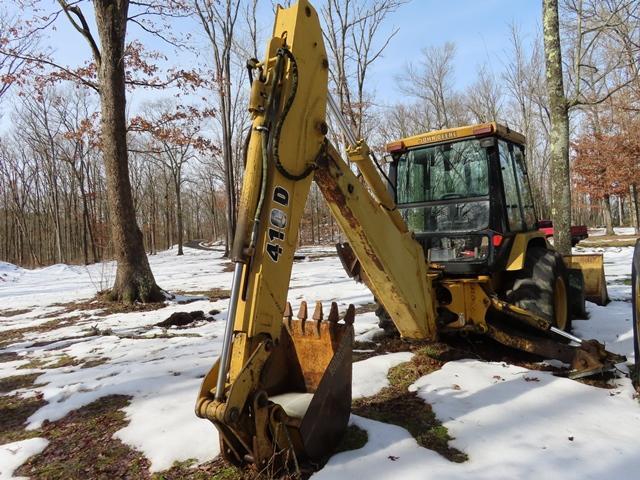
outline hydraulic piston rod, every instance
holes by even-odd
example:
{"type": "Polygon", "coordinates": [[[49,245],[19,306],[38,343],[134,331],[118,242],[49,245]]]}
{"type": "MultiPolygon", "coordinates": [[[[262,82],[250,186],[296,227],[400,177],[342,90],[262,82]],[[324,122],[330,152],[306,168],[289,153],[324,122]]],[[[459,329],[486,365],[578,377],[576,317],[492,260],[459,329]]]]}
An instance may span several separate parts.
{"type": "Polygon", "coordinates": [[[577,337],[566,332],[555,327],[551,326],[550,331],[571,341],[580,344],[582,344],[583,340],[577,337]]]}
{"type": "Polygon", "coordinates": [[[371,189],[379,204],[401,232],[406,233],[408,230],[405,222],[396,207],[395,202],[383,182],[374,165],[374,154],[370,150],[367,144],[362,140],[358,140],[341,113],[333,97],[329,93],[327,104],[331,113],[345,136],[348,143],[346,151],[350,160],[353,161],[371,189]]]}
{"type": "Polygon", "coordinates": [[[215,400],[222,401],[224,396],[224,390],[230,361],[231,351],[231,346],[233,338],[234,325],[242,280],[243,263],[236,261],[232,283],[231,296],[230,298],[222,350],[216,387],[215,400]]]}
{"type": "Polygon", "coordinates": [[[339,108],[331,94],[329,94],[327,98],[328,100],[327,104],[330,112],[332,116],[338,124],[341,130],[350,146],[356,145],[357,139],[353,131],[348,125],[345,120],[339,108]]]}

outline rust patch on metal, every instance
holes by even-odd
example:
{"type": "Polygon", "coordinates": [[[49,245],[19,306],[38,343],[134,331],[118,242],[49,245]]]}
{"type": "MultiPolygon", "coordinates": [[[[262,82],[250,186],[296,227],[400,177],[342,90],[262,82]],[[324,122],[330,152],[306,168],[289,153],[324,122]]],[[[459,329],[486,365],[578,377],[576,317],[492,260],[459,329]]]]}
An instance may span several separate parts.
{"type": "MultiPolygon", "coordinates": [[[[351,229],[357,232],[361,232],[362,228],[361,224],[348,206],[348,201],[346,196],[337,180],[332,173],[330,165],[322,166],[317,169],[314,177],[317,184],[326,200],[329,204],[333,204],[340,210],[341,215],[348,224],[351,229]]],[[[367,256],[380,271],[385,271],[385,267],[375,253],[370,249],[365,246],[369,244],[366,236],[361,233],[358,235],[364,240],[363,244],[365,247],[367,256]]],[[[337,172],[336,176],[340,174],[340,167],[331,159],[337,172]]]]}
{"type": "Polygon", "coordinates": [[[567,345],[551,339],[526,335],[522,332],[515,332],[490,325],[487,334],[495,340],[504,345],[543,357],[557,359],[572,366],[568,377],[579,378],[603,372],[612,368],[617,363],[625,361],[625,357],[607,351],[602,344],[595,340],[585,340],[578,346],[567,345]]]}

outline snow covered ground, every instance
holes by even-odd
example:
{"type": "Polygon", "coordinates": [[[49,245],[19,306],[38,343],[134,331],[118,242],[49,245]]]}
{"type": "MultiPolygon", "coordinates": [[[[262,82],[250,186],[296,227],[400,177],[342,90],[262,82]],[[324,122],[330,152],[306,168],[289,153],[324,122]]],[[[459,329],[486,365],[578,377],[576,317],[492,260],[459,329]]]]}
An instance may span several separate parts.
{"type": "MultiPolygon", "coordinates": [[[[0,378],[19,374],[38,373],[37,386],[12,392],[30,396],[40,391],[47,403],[28,419],[29,428],[38,428],[44,420],[60,419],[71,411],[109,394],[125,394],[133,397],[125,412],[130,423],[115,436],[148,456],[153,472],[169,468],[174,462],[193,458],[205,462],[218,454],[217,436],[211,424],[195,417],[192,410],[201,379],[220,353],[228,300],[213,302],[201,298],[185,305],[174,302],[159,310],[98,316],[96,309],[64,313],[60,303],[87,299],[110,284],[114,271],[112,263],[86,267],[59,265],[31,271],[0,262],[0,310],[27,310],[19,314],[0,318],[0,332],[45,324],[55,318],[64,320],[55,328],[44,332],[29,332],[1,352],[14,352],[20,356],[16,360],[0,363],[0,378]],[[164,329],[154,326],[175,311],[214,311],[214,320],[186,330],[164,329]],[[95,361],[95,366],[47,368],[63,356],[95,361]]],[[[361,449],[336,455],[314,478],[350,478],[363,475],[373,478],[503,478],[602,478],[635,479],[640,468],[640,458],[635,447],[640,425],[640,406],[627,379],[621,376],[610,391],[510,365],[468,360],[447,363],[442,369],[418,380],[411,388],[427,401],[455,439],[451,444],[469,455],[469,462],[455,465],[432,451],[421,448],[405,429],[354,416],[351,421],[369,432],[369,442],[361,449]]],[[[574,322],[577,335],[604,341],[607,347],[632,359],[630,288],[631,248],[607,248],[603,250],[612,303],[605,308],[589,304],[590,320],[574,322]]],[[[306,249],[307,258],[294,264],[289,298],[295,309],[300,300],[337,302],[343,312],[349,303],[364,305],[374,301],[367,289],[348,278],[330,248],[306,249]]],[[[168,291],[199,291],[230,288],[231,276],[219,252],[186,248],[184,257],[176,257],[173,250],[149,258],[158,283],[168,291]]],[[[354,396],[370,396],[387,385],[387,369],[412,357],[408,352],[370,358],[354,365],[354,396]]],[[[45,449],[46,439],[32,439],[0,446],[0,479],[5,478],[30,455],[45,449]]],[[[378,330],[372,312],[356,316],[356,334],[367,340],[378,330]]]]}
{"type": "MultiPolygon", "coordinates": [[[[614,231],[616,235],[635,235],[635,227],[614,227],[614,231]]],[[[589,236],[604,236],[606,233],[606,228],[589,228],[589,236]]]]}

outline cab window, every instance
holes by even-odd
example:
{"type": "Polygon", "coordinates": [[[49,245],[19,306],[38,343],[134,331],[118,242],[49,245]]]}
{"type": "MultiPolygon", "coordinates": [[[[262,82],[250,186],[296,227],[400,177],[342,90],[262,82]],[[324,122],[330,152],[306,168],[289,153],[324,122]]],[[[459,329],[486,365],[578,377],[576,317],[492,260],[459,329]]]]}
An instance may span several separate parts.
{"type": "Polygon", "coordinates": [[[524,154],[522,146],[514,145],[513,150],[513,157],[520,195],[525,225],[528,230],[535,230],[536,218],[533,200],[528,176],[526,166],[524,154]]]}
{"type": "Polygon", "coordinates": [[[505,200],[505,205],[508,221],[510,231],[523,231],[523,222],[520,198],[518,193],[518,189],[514,164],[507,144],[504,140],[499,140],[499,153],[505,200]]]}

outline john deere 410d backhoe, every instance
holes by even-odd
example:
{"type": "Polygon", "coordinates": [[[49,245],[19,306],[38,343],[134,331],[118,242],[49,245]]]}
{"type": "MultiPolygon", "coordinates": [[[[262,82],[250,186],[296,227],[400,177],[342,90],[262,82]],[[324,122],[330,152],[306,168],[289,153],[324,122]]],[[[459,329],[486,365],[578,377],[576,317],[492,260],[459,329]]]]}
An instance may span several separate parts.
{"type": "Polygon", "coordinates": [[[601,258],[563,258],[551,248],[538,228],[525,165],[522,136],[494,123],[429,133],[389,144],[392,160],[388,185],[382,181],[367,144],[353,137],[328,93],[328,61],[317,14],[307,0],[302,0],[288,9],[278,8],[273,32],[264,61],[248,63],[254,71],[249,106],[252,117],[237,228],[232,253],[235,266],[222,354],[203,381],[195,413],[213,422],[219,431],[222,454],[233,463],[254,463],[259,470],[271,463],[298,467],[299,462],[320,459],[331,452],[347,426],[351,402],[351,361],[354,309],[350,306],[341,322],[335,302],[326,317],[319,302],[310,316],[304,301],[295,319],[286,298],[301,219],[312,180],[317,184],[350,245],[339,249],[350,273],[363,279],[405,339],[435,340],[443,332],[470,332],[488,335],[502,343],[570,364],[574,376],[600,371],[623,359],[607,352],[597,341],[583,341],[567,333],[572,311],[584,309],[567,298],[583,298],[583,284],[596,284],[590,296],[605,302],[601,258]],[[327,106],[348,140],[347,156],[363,177],[359,179],[327,138],[327,106]]]}

